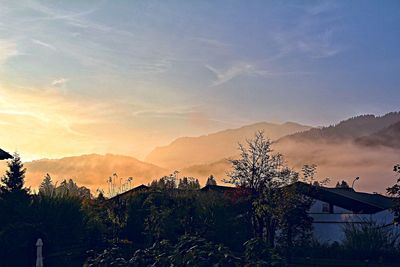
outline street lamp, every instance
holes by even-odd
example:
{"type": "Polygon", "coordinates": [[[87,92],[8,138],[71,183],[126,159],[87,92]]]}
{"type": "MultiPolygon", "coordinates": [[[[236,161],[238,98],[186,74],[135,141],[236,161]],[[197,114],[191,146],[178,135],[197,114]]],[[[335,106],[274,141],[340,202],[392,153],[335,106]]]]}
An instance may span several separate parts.
{"type": "Polygon", "coordinates": [[[359,180],[360,178],[361,177],[357,177],[353,180],[352,185],[352,187],[350,188],[354,189],[354,185],[355,181],[359,180]]]}

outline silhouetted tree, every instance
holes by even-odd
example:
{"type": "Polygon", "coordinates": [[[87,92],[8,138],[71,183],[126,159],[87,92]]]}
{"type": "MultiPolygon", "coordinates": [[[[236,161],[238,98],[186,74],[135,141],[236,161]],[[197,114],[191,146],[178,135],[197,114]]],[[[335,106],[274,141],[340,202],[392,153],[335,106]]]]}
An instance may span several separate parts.
{"type": "Polygon", "coordinates": [[[153,180],[150,184],[149,186],[153,188],[164,189],[174,189],[178,187],[177,183],[176,182],[176,172],[173,174],[168,175],[170,176],[164,176],[162,177],[158,180],[153,180]]]}
{"type": "Polygon", "coordinates": [[[340,183],[338,182],[337,181],[336,188],[350,188],[350,187],[346,181],[342,180],[340,183]]]}
{"type": "Polygon", "coordinates": [[[260,193],[265,187],[275,187],[274,183],[275,183],[274,179],[277,175],[278,171],[282,164],[282,156],[279,154],[272,154],[271,144],[272,144],[270,140],[265,138],[263,132],[256,132],[254,139],[247,140],[247,147],[239,143],[240,159],[229,160],[233,168],[233,170],[228,175],[230,179],[227,180],[228,183],[231,183],[241,187],[246,187],[260,193]]]}
{"type": "MultiPolygon", "coordinates": [[[[240,158],[235,160],[231,160],[233,170],[229,174],[230,180],[226,181],[241,187],[247,188],[254,192],[254,196],[252,202],[253,207],[252,214],[252,220],[255,237],[265,241],[271,247],[275,247],[275,239],[277,230],[286,231],[293,232],[297,226],[294,222],[298,219],[300,212],[293,213],[293,218],[289,213],[290,210],[297,209],[301,209],[301,216],[307,216],[306,211],[311,204],[302,197],[297,195],[295,189],[291,194],[295,201],[288,203],[284,203],[283,187],[298,181],[298,174],[287,167],[283,165],[283,159],[281,154],[272,154],[271,141],[265,138],[263,132],[257,132],[254,138],[247,141],[247,148],[239,143],[240,158]],[[290,207],[286,206],[292,204],[290,207]]],[[[293,235],[286,240],[293,240],[293,235]]]]}
{"type": "Polygon", "coordinates": [[[313,164],[309,165],[307,164],[302,167],[303,180],[307,183],[312,184],[314,184],[314,181],[317,170],[317,165],[313,164]]]}
{"type": "Polygon", "coordinates": [[[55,192],[56,196],[61,197],[75,197],[85,199],[89,199],[91,198],[91,194],[89,189],[85,187],[84,186],[80,187],[71,179],[62,181],[60,185],[59,186],[55,188],[55,192]]]}
{"type": "Polygon", "coordinates": [[[396,218],[395,219],[396,223],[400,223],[400,164],[398,164],[393,167],[393,171],[395,172],[398,177],[397,178],[396,184],[391,187],[387,188],[387,193],[391,196],[395,198],[395,204],[393,208],[396,218]]]}
{"type": "Polygon", "coordinates": [[[39,194],[41,194],[47,196],[54,196],[55,192],[55,187],[52,181],[51,176],[47,173],[44,178],[39,187],[39,194]]]}
{"type": "Polygon", "coordinates": [[[206,185],[217,185],[217,183],[213,175],[210,175],[207,180],[206,185]]]}
{"type": "Polygon", "coordinates": [[[25,188],[24,187],[24,182],[26,169],[24,168],[19,155],[18,153],[14,153],[13,158],[7,164],[8,168],[5,174],[1,180],[3,184],[0,189],[5,193],[11,193],[26,194],[29,190],[25,188]]]}

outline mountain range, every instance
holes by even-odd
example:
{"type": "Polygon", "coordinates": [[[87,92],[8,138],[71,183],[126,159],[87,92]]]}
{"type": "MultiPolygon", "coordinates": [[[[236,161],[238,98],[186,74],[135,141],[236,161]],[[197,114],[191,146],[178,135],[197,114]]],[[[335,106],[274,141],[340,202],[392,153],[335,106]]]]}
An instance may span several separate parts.
{"type": "Polygon", "coordinates": [[[272,140],[276,140],[282,137],[299,132],[302,132],[311,129],[311,127],[289,122],[282,124],[276,124],[263,122],[245,126],[237,129],[230,129],[198,137],[186,137],[178,138],[170,144],[166,146],[156,148],[146,157],[145,161],[167,168],[173,168],[178,169],[188,167],[193,165],[209,163],[237,154],[238,143],[242,143],[253,136],[256,131],[263,131],[268,138],[272,140]]]}
{"type": "MultiPolygon", "coordinates": [[[[48,172],[56,182],[68,178],[72,178],[80,184],[95,190],[99,188],[107,188],[106,179],[114,173],[125,179],[129,177],[134,177],[134,185],[151,182],[151,180],[171,173],[175,170],[180,170],[180,176],[185,175],[197,177],[202,184],[211,173],[222,182],[230,168],[228,159],[238,157],[238,143],[243,143],[257,131],[264,131],[265,135],[273,141],[273,150],[283,154],[289,166],[299,171],[304,164],[317,164],[317,179],[331,177],[332,184],[339,180],[346,180],[351,183],[356,175],[362,178],[355,184],[359,190],[384,192],[386,188],[396,182],[392,169],[393,165],[400,162],[400,113],[394,112],[382,116],[364,115],[351,118],[327,127],[315,128],[291,122],[280,124],[262,122],[234,129],[230,129],[197,137],[185,137],[179,138],[165,146],[156,148],[142,161],[129,156],[114,155],[110,154],[102,155],[93,154],[57,159],[43,159],[25,163],[27,170],[27,183],[34,188],[38,186],[44,175],[48,172]]],[[[6,168],[2,162],[2,169],[6,168]]]]}

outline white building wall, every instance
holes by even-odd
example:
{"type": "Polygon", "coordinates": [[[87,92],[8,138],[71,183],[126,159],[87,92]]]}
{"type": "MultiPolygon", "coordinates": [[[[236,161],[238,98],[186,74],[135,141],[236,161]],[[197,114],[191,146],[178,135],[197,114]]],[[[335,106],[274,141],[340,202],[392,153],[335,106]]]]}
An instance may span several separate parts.
{"type": "MultiPolygon", "coordinates": [[[[323,212],[323,205],[328,203],[322,201],[316,200],[310,209],[309,213],[313,220],[313,233],[315,238],[319,241],[323,243],[341,242],[344,238],[343,226],[347,223],[364,223],[368,221],[373,221],[379,224],[385,225],[389,225],[393,222],[394,214],[387,210],[373,214],[354,214],[350,211],[337,206],[333,206],[333,213],[323,212]]],[[[395,227],[394,229],[400,232],[400,227],[395,227]]]]}

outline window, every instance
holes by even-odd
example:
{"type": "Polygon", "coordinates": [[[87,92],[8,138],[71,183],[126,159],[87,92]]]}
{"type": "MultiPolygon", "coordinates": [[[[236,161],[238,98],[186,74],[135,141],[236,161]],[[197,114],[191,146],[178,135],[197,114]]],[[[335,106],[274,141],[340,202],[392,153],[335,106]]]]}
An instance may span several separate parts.
{"type": "Polygon", "coordinates": [[[328,203],[322,203],[322,212],[325,213],[333,213],[333,209],[334,209],[333,205],[328,203]]]}
{"type": "Polygon", "coordinates": [[[325,213],[329,213],[329,204],[327,203],[322,203],[322,212],[325,213]]]}

